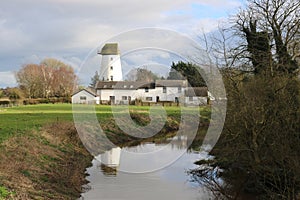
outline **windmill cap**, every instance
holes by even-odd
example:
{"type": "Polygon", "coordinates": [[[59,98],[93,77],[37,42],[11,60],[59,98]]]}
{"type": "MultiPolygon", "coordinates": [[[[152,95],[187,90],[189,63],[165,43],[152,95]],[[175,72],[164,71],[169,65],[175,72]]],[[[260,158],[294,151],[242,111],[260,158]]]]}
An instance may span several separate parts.
{"type": "Polygon", "coordinates": [[[119,46],[118,48],[118,43],[109,43],[105,44],[100,53],[99,51],[98,54],[105,55],[119,55],[120,53],[119,46]]]}

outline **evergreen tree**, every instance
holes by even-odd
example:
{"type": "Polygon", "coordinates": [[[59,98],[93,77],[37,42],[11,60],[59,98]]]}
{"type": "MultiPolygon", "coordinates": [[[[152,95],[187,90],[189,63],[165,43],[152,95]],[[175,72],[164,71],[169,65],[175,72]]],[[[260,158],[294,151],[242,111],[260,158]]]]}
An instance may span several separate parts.
{"type": "Polygon", "coordinates": [[[173,62],[169,73],[168,80],[182,80],[187,79],[191,87],[201,87],[206,86],[206,84],[205,79],[201,76],[204,74],[204,70],[202,69],[198,66],[194,64],[190,63],[185,63],[181,61],[177,62],[179,63],[175,63],[173,62]],[[201,75],[200,73],[201,71],[201,75]]]}

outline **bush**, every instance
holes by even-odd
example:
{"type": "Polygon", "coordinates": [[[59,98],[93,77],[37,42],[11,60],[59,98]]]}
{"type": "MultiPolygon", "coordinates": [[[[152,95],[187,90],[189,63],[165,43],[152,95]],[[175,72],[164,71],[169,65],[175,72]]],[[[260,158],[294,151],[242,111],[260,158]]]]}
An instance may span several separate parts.
{"type": "Polygon", "coordinates": [[[10,101],[8,100],[0,100],[0,105],[9,105],[10,103],[10,101]]]}

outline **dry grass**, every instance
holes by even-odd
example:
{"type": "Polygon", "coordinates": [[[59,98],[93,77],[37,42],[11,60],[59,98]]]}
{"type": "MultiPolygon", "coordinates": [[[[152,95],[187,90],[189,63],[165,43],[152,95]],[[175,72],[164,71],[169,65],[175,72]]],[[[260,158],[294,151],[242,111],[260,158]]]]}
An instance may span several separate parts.
{"type": "Polygon", "coordinates": [[[7,140],[1,145],[0,164],[0,185],[4,185],[8,189],[13,192],[8,199],[76,199],[81,192],[81,186],[86,182],[84,175],[85,168],[89,165],[92,158],[87,151],[83,148],[72,123],[57,123],[48,126],[39,131],[33,131],[25,135],[20,135],[12,137],[7,140]]]}

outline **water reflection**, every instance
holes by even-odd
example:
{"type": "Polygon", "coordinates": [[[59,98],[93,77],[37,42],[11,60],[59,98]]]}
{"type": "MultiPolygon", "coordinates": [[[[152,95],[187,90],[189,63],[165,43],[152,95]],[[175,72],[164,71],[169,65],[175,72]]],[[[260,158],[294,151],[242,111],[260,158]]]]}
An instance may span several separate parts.
{"type": "Polygon", "coordinates": [[[186,171],[197,166],[193,163],[197,160],[205,158],[208,154],[199,152],[190,151],[185,153],[175,162],[171,165],[157,171],[150,173],[135,174],[122,172],[122,167],[139,166],[143,167],[164,159],[168,156],[178,155],[180,153],[187,147],[187,137],[178,137],[176,138],[172,138],[172,142],[166,145],[169,141],[154,143],[144,143],[134,147],[124,147],[121,152],[121,148],[114,148],[98,156],[97,159],[93,160],[93,166],[87,170],[89,175],[87,179],[90,183],[89,185],[91,190],[81,195],[83,200],[91,199],[110,200],[114,199],[131,200],[146,199],[144,200],[165,199],[180,200],[184,199],[189,200],[202,200],[209,199],[209,193],[203,188],[199,188],[199,185],[189,181],[189,178],[186,171]],[[150,151],[162,149],[163,147],[168,154],[162,154],[158,157],[152,157],[148,160],[141,159],[126,161],[126,153],[138,152],[142,154],[150,151]]]}
{"type": "Polygon", "coordinates": [[[112,148],[112,149],[96,157],[97,160],[101,161],[101,163],[100,168],[104,175],[109,176],[116,176],[117,174],[120,163],[121,149],[120,147],[115,147],[117,148],[112,148]]]}

